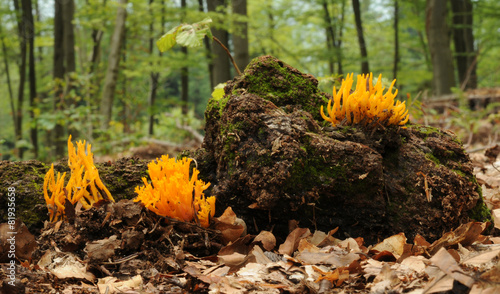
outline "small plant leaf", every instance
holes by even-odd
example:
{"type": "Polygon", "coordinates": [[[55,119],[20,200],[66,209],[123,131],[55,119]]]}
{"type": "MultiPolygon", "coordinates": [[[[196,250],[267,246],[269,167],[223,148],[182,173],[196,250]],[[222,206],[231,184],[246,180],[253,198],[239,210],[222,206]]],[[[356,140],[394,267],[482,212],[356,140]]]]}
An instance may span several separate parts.
{"type": "Polygon", "coordinates": [[[209,25],[212,21],[209,17],[199,22],[191,24],[182,24],[172,29],[164,35],[157,41],[157,45],[160,51],[164,52],[170,49],[177,43],[182,46],[191,47],[197,47],[202,45],[202,41],[205,36],[212,38],[212,36],[209,25]]]}
{"type": "Polygon", "coordinates": [[[180,25],[170,30],[157,41],[157,45],[160,51],[160,52],[164,52],[172,48],[176,43],[176,37],[179,30],[182,26],[183,25],[180,25]]]}

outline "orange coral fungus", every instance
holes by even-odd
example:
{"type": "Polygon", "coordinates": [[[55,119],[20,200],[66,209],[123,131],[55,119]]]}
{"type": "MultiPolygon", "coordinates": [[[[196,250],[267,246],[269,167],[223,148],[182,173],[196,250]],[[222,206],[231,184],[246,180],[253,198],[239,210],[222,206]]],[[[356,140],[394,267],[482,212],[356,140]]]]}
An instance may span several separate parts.
{"type": "Polygon", "coordinates": [[[351,125],[355,124],[368,125],[379,124],[383,126],[396,125],[402,126],[408,122],[409,116],[404,102],[394,99],[397,94],[397,88],[393,94],[392,89],[396,81],[394,80],[385,94],[382,92],[386,89],[382,87],[382,75],[379,75],[378,80],[375,86],[372,85],[373,74],[358,75],[355,91],[351,91],[353,80],[353,74],[348,74],[345,80],[343,80],[339,91],[334,87],[333,92],[333,107],[332,100],[329,101],[327,107],[328,118],[323,111],[323,105],[321,108],[321,116],[335,126],[340,123],[351,125]]]}
{"type": "Polygon", "coordinates": [[[98,171],[94,165],[93,160],[93,155],[91,152],[91,145],[87,143],[87,147],[85,151],[86,142],[76,142],[77,150],[72,143],[70,134],[68,141],[68,165],[71,170],[71,175],[69,180],[64,188],[64,180],[67,173],[57,174],[57,180],[55,177],[53,164],[45,176],[43,189],[45,199],[47,203],[50,215],[50,220],[54,221],[58,220],[64,216],[65,206],[66,198],[73,204],[80,202],[83,208],[87,209],[100,200],[106,199],[114,201],[109,191],[104,185],[99,176],[98,171]],[[52,195],[49,196],[48,190],[52,195]]]}
{"type": "Polygon", "coordinates": [[[140,201],[150,210],[160,215],[187,222],[192,221],[196,217],[202,227],[209,227],[209,219],[214,216],[215,210],[215,196],[205,198],[203,191],[209,187],[210,183],[205,183],[201,180],[197,180],[199,172],[195,167],[190,178],[190,168],[191,159],[185,158],[177,161],[173,158],[164,155],[161,158],[149,163],[148,168],[151,184],[143,177],[144,186],[137,186],[134,191],[139,195],[134,201],[140,201]]]}

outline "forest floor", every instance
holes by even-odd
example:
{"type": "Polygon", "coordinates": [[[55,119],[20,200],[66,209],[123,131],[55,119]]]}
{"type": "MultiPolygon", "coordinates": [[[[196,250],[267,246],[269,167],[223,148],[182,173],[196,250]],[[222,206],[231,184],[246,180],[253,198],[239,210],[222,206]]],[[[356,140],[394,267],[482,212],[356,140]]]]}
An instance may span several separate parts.
{"type": "MultiPolygon", "coordinates": [[[[452,232],[444,233],[441,238],[431,243],[419,236],[409,241],[402,232],[375,244],[365,244],[361,235],[356,238],[337,238],[335,228],[328,232],[314,231],[296,227],[280,245],[272,232],[262,231],[257,235],[245,235],[241,226],[237,224],[237,217],[231,210],[215,220],[215,228],[206,229],[195,225],[176,222],[167,222],[128,199],[82,212],[77,208],[69,222],[47,223],[39,236],[35,237],[27,230],[20,230],[16,237],[17,250],[32,251],[34,257],[27,261],[20,258],[16,270],[14,287],[9,284],[12,278],[8,263],[2,264],[0,271],[3,293],[260,293],[500,293],[500,162],[497,158],[500,148],[479,142],[469,149],[475,151],[469,154],[486,203],[493,212],[494,224],[472,222],[461,226],[452,232]],[[229,239],[238,239],[227,245],[229,239]],[[36,237],[37,248],[33,246],[36,237]]],[[[7,230],[3,226],[0,230],[5,236],[7,230]]]]}

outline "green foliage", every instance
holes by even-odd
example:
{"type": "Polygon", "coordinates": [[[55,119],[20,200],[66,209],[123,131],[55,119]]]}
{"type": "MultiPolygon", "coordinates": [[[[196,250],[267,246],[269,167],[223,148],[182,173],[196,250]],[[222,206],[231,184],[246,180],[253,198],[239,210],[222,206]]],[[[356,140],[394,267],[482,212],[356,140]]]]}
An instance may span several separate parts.
{"type": "Polygon", "coordinates": [[[198,47],[202,45],[202,42],[205,36],[212,38],[212,34],[209,25],[212,21],[209,17],[199,22],[191,24],[182,24],[170,30],[157,41],[157,45],[160,51],[164,52],[170,49],[177,43],[182,46],[191,47],[198,47]]]}

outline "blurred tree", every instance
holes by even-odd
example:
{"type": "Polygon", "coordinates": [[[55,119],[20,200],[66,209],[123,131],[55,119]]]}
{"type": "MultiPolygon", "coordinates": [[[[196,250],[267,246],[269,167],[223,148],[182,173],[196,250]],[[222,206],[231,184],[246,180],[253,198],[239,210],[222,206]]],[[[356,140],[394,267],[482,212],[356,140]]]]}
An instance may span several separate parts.
{"type": "Polygon", "coordinates": [[[352,3],[354,14],[356,29],[358,37],[358,41],[360,49],[361,57],[361,73],[370,73],[369,68],[367,48],[364,36],[361,15],[360,5],[359,0],[352,0],[352,3]]]}
{"type": "MultiPolygon", "coordinates": [[[[213,68],[213,85],[217,85],[220,83],[224,83],[231,79],[230,66],[230,62],[228,57],[224,49],[220,45],[215,42],[212,42],[213,68]]],[[[223,22],[224,18],[221,14],[225,14],[224,8],[227,6],[224,0],[207,0],[207,7],[209,12],[218,12],[219,14],[217,17],[213,17],[214,23],[212,27],[212,32],[213,36],[217,38],[224,46],[228,47],[228,39],[229,39],[227,30],[223,29],[221,25],[223,22]]]]}
{"type": "Polygon", "coordinates": [[[125,36],[125,26],[127,13],[126,8],[127,0],[120,0],[118,3],[114,31],[111,40],[110,51],[108,59],[108,65],[104,82],[100,109],[102,117],[101,118],[101,130],[107,130],[111,121],[113,102],[118,74],[118,68],[121,54],[120,53],[125,36]]]}
{"type": "Polygon", "coordinates": [[[247,15],[247,0],[232,0],[232,10],[236,17],[234,23],[235,30],[232,35],[232,39],[234,48],[234,59],[238,68],[242,71],[244,70],[250,61],[249,58],[249,53],[247,15]]]}
{"type": "Polygon", "coordinates": [[[431,57],[433,68],[433,85],[434,91],[437,96],[451,93],[451,88],[455,86],[454,71],[452,53],[450,48],[449,31],[447,23],[447,2],[440,0],[427,0],[426,11],[426,28],[431,57]]]}
{"type": "MultiPolygon", "coordinates": [[[[32,27],[31,33],[28,37],[29,48],[28,52],[29,70],[29,88],[30,92],[29,97],[29,113],[31,121],[30,128],[30,137],[33,148],[35,158],[38,158],[39,153],[38,142],[38,135],[37,124],[35,116],[34,109],[38,107],[36,100],[37,96],[36,77],[36,72],[34,50],[34,44],[35,38],[34,27],[32,27]]],[[[32,26],[34,26],[34,21],[32,4],[31,0],[22,0],[23,11],[23,15],[26,19],[26,22],[32,26]]]]}
{"type": "Polygon", "coordinates": [[[393,73],[393,79],[397,79],[397,75],[399,63],[400,62],[399,47],[399,5],[398,0],[394,0],[394,52],[393,73]]]}
{"type": "MultiPolygon", "coordinates": [[[[16,114],[15,115],[16,119],[15,132],[15,137],[17,143],[22,139],[22,131],[24,92],[24,88],[26,76],[26,41],[29,36],[30,32],[30,26],[26,23],[26,19],[23,15],[23,10],[19,3],[19,0],[14,0],[14,5],[16,16],[18,28],[20,51],[20,55],[21,61],[19,64],[19,81],[18,94],[16,114]]],[[[24,148],[18,148],[18,157],[22,159],[23,157],[24,148]]]]}
{"type": "Polygon", "coordinates": [[[474,48],[473,21],[473,6],[471,0],[451,0],[451,4],[453,15],[452,22],[453,20],[453,38],[455,50],[455,56],[459,80],[462,90],[467,89],[473,89],[477,87],[477,74],[476,76],[477,59],[476,52],[474,48]]]}

